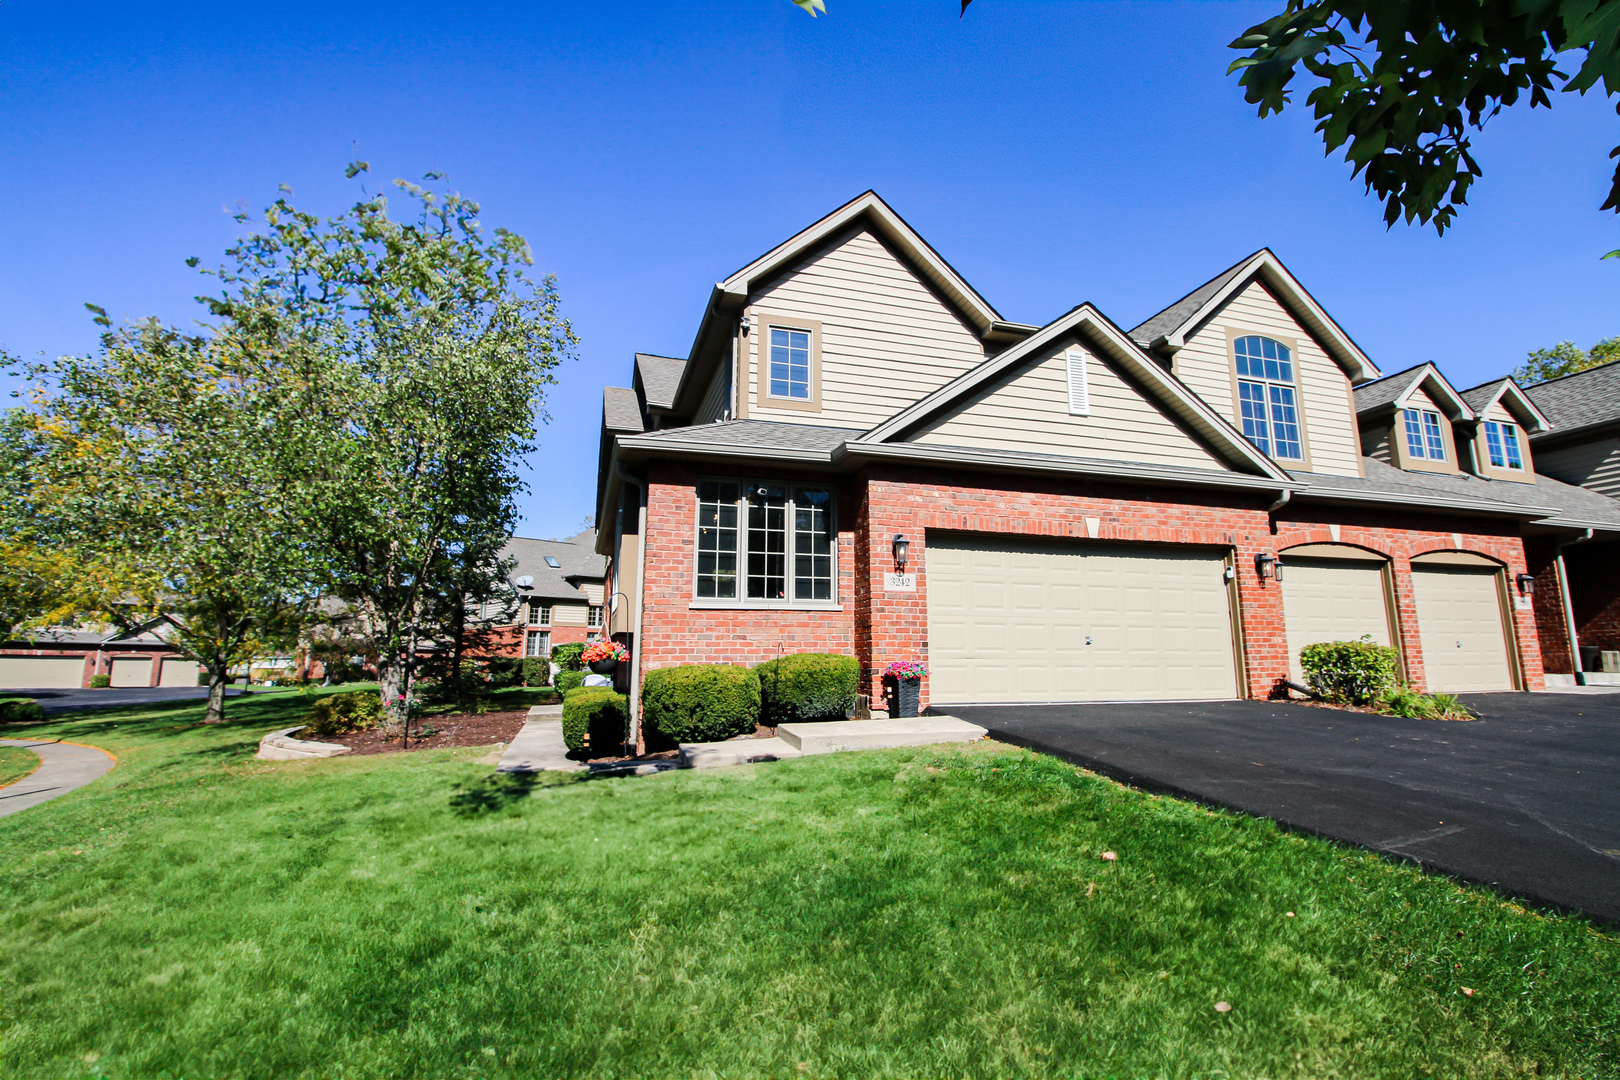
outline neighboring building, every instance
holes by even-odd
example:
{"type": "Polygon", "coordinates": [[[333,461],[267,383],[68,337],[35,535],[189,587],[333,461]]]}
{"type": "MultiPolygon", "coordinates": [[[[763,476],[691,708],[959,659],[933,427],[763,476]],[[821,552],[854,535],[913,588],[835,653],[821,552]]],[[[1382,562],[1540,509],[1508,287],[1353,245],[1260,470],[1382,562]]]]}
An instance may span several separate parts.
{"type": "Polygon", "coordinates": [[[159,636],[148,628],[130,632],[115,631],[107,633],[73,630],[41,630],[35,639],[0,642],[0,690],[88,688],[94,675],[109,675],[113,687],[196,687],[201,665],[181,657],[159,636]]]}
{"type": "Polygon", "coordinates": [[[593,640],[603,635],[605,619],[604,579],[606,559],[595,551],[597,531],[590,528],[564,541],[511,537],[501,554],[517,561],[509,577],[518,597],[517,623],[498,628],[503,643],[499,650],[503,655],[545,657],[558,645],[593,640]]]}
{"type": "MultiPolygon", "coordinates": [[[[1552,536],[1529,548],[1532,558],[1552,570],[1547,590],[1536,590],[1544,652],[1558,662],[1548,670],[1571,673],[1569,680],[1620,686],[1620,672],[1604,669],[1602,653],[1620,653],[1620,543],[1611,532],[1595,528],[1589,533],[1552,536]],[[1571,639],[1579,643],[1579,649],[1570,649],[1571,639]]],[[[1550,422],[1547,429],[1529,434],[1538,472],[1613,498],[1620,498],[1620,362],[1614,362],[1528,387],[1523,393],[1550,422]]]]}
{"type": "Polygon", "coordinates": [[[1400,649],[1404,677],[1422,688],[1452,691],[1541,689],[1543,665],[1534,602],[1555,575],[1530,576],[1525,544],[1620,535],[1620,502],[1534,472],[1530,441],[1558,428],[1528,396],[1506,382],[1459,395],[1431,364],[1387,378],[1268,249],[1255,253],[1128,332],[1087,303],[1040,327],[1008,322],[878,197],[868,192],[715,285],[686,360],[638,354],[631,387],[605,390],[596,550],[612,556],[608,588],[624,595],[610,629],[631,643],[638,672],[686,662],[756,663],[782,652],[825,651],[859,656],[874,696],[889,661],[926,660],[925,703],[1268,697],[1297,672],[1301,646],[1366,635],[1400,649]]]}

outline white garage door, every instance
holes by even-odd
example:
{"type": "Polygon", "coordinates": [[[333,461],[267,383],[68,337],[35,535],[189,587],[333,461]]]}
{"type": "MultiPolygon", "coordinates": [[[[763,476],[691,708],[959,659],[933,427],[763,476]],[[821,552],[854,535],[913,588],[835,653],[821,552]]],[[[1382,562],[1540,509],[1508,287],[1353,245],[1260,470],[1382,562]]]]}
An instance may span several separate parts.
{"type": "Polygon", "coordinates": [[[112,659],[110,686],[115,687],[146,687],[150,685],[152,660],[149,656],[138,658],[116,658],[112,659]]]}
{"type": "Polygon", "coordinates": [[[1514,690],[1498,585],[1498,570],[1488,567],[1414,565],[1412,576],[1428,691],[1452,692],[1514,690]]]}
{"type": "Polygon", "coordinates": [[[938,703],[1220,699],[1238,696],[1224,557],[1216,551],[929,535],[926,562],[929,629],[930,700],[938,703]]]}
{"type": "Polygon", "coordinates": [[[82,685],[85,660],[82,656],[0,656],[0,688],[13,689],[36,688],[77,688],[82,685]]]}
{"type": "Polygon", "coordinates": [[[1382,562],[1302,558],[1282,552],[1284,567],[1282,589],[1291,678],[1298,683],[1303,681],[1299,652],[1309,644],[1333,641],[1356,641],[1369,634],[1380,645],[1390,645],[1389,622],[1382,562]]]}
{"type": "Polygon", "coordinates": [[[163,687],[196,687],[201,666],[197,662],[166,657],[162,664],[159,675],[159,685],[163,687]]]}

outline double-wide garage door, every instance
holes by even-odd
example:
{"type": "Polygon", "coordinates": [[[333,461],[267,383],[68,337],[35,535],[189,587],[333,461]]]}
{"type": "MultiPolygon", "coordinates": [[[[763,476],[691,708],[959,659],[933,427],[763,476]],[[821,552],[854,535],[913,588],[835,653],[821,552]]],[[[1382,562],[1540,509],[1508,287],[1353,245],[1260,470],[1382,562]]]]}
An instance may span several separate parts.
{"type": "Polygon", "coordinates": [[[1225,555],[1214,550],[929,534],[927,555],[930,697],[936,703],[1215,699],[1238,696],[1225,555]]]}
{"type": "Polygon", "coordinates": [[[86,661],[83,656],[0,656],[0,689],[50,689],[77,688],[82,685],[86,661]]]}

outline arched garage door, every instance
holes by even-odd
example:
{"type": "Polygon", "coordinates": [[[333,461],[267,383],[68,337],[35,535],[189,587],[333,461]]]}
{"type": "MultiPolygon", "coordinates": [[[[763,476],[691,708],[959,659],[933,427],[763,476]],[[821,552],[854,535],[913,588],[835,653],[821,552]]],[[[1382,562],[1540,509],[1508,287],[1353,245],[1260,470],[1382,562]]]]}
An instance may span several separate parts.
{"type": "Polygon", "coordinates": [[[1382,556],[1346,545],[1314,544],[1280,551],[1283,567],[1282,590],[1291,679],[1303,682],[1300,653],[1305,646],[1321,642],[1358,640],[1369,634],[1378,645],[1392,644],[1385,574],[1386,561],[1382,556]]]}
{"type": "Polygon", "coordinates": [[[1429,691],[1458,692],[1515,690],[1500,584],[1502,568],[1480,557],[1457,553],[1443,553],[1412,560],[1413,592],[1422,645],[1426,687],[1429,691]]]}
{"type": "Polygon", "coordinates": [[[931,702],[940,703],[1223,699],[1238,696],[1224,552],[1212,549],[1054,541],[929,533],[926,557],[931,702]]]}

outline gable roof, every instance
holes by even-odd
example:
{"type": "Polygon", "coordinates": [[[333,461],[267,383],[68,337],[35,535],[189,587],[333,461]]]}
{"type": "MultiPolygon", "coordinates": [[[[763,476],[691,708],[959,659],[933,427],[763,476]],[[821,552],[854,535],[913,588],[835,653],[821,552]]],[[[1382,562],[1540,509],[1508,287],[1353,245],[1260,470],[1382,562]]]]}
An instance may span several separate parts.
{"type": "Polygon", "coordinates": [[[642,432],[644,428],[639,400],[634,390],[628,388],[606,387],[603,393],[603,426],[607,432],[642,432]]]}
{"type": "Polygon", "coordinates": [[[1620,422],[1620,359],[1606,364],[1530,386],[1524,389],[1525,394],[1557,430],[1557,436],[1562,437],[1582,429],[1620,422]]]}
{"type": "Polygon", "coordinates": [[[1217,454],[1244,471],[1283,480],[1287,475],[1279,466],[1245,439],[1229,422],[1161,366],[1136,343],[1092,305],[1085,303],[879,424],[862,436],[862,443],[890,442],[1021,364],[1037,357],[1041,350],[1071,335],[1088,334],[1146,390],[1153,400],[1210,444],[1217,454]]]}
{"type": "Polygon", "coordinates": [[[1378,377],[1381,373],[1344,330],[1326,312],[1271,251],[1263,248],[1144,321],[1131,331],[1132,338],[1147,348],[1163,348],[1173,353],[1185,345],[1187,337],[1203,325],[1235,293],[1251,280],[1258,279],[1269,288],[1309,334],[1317,338],[1354,383],[1378,377]]]}
{"type": "Polygon", "coordinates": [[[586,596],[570,579],[603,579],[606,573],[606,558],[595,551],[597,532],[593,527],[565,540],[547,540],[511,536],[501,551],[501,556],[514,558],[516,563],[508,577],[521,598],[585,601],[586,596]],[[525,576],[534,579],[528,588],[517,587],[517,581],[525,576]],[[552,568],[545,560],[547,556],[554,558],[560,565],[552,568]]]}
{"type": "Polygon", "coordinates": [[[1524,393],[1510,376],[1464,390],[1461,395],[1481,418],[1498,400],[1510,411],[1529,435],[1544,433],[1552,426],[1546,417],[1524,393]]]}
{"type": "Polygon", "coordinates": [[[648,408],[667,409],[673,406],[687,361],[683,359],[659,356],[654,354],[635,353],[635,377],[639,382],[648,408]]]}
{"type": "Polygon", "coordinates": [[[1411,395],[1421,388],[1445,411],[1451,420],[1475,420],[1475,413],[1469,402],[1457,392],[1433,364],[1427,362],[1370,383],[1364,383],[1353,388],[1355,408],[1358,415],[1379,411],[1385,407],[1405,409],[1411,395]]]}

